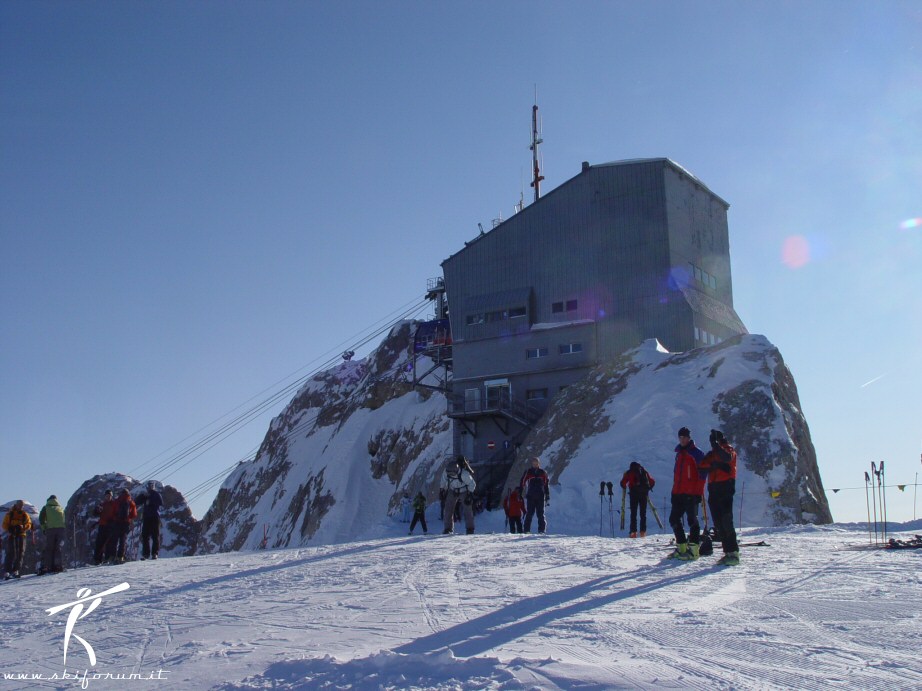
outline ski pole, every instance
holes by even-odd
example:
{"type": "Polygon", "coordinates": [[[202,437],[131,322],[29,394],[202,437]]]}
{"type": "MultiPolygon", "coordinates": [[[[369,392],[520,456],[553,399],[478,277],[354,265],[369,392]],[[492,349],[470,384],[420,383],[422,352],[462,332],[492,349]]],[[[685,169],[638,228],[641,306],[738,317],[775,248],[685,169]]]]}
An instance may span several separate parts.
{"type": "Polygon", "coordinates": [[[876,463],[871,461],[871,480],[872,478],[871,492],[873,504],[874,535],[875,544],[878,544],[878,522],[877,499],[877,490],[874,484],[874,480],[877,474],[876,463]]]}
{"type": "Polygon", "coordinates": [[[743,525],[743,505],[745,486],[745,480],[741,487],[740,501],[739,516],[739,533],[742,533],[743,525]]]}
{"type": "Polygon", "coordinates": [[[868,518],[869,544],[873,544],[871,533],[870,503],[870,478],[866,470],[864,474],[866,485],[866,499],[868,518]]]}
{"type": "Polygon", "coordinates": [[[656,521],[660,529],[665,528],[659,516],[655,506],[655,502],[651,499],[649,505],[656,521]]]}
{"type": "Polygon", "coordinates": [[[607,492],[609,500],[610,512],[610,533],[613,538],[615,535],[614,518],[613,495],[613,483],[609,480],[606,484],[607,492]]]}
{"type": "Polygon", "coordinates": [[[881,512],[884,518],[884,542],[887,542],[887,486],[886,475],[884,472],[884,462],[880,461],[880,487],[883,498],[883,500],[881,512]]]}
{"type": "Polygon", "coordinates": [[[600,482],[600,489],[599,493],[600,499],[600,519],[599,536],[602,537],[603,519],[603,508],[604,496],[605,482],[604,480],[600,482]]]}

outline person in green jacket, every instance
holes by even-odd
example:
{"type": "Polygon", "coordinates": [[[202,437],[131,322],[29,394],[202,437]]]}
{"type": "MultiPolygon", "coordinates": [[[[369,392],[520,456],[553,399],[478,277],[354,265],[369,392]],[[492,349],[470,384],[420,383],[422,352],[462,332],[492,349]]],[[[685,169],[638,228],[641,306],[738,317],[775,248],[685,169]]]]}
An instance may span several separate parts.
{"type": "Polygon", "coordinates": [[[39,514],[39,520],[45,539],[42,567],[42,572],[63,572],[62,548],[65,532],[65,513],[55,495],[51,495],[39,514]]]}

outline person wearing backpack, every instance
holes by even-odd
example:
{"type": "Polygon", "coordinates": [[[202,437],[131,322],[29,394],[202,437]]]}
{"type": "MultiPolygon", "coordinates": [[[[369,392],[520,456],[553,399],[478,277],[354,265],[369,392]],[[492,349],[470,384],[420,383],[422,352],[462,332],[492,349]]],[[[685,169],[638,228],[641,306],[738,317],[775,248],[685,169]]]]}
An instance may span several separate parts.
{"type": "Polygon", "coordinates": [[[123,488],[118,499],[116,500],[115,515],[112,525],[112,533],[109,540],[115,540],[115,563],[123,563],[126,557],[127,545],[132,522],[137,516],[137,508],[128,488],[123,488]]]}
{"type": "Polygon", "coordinates": [[[446,504],[444,512],[444,534],[450,534],[454,532],[455,511],[456,506],[461,506],[464,512],[467,534],[473,534],[475,530],[473,512],[473,493],[476,488],[476,482],[471,468],[467,460],[462,454],[448,463],[440,487],[446,491],[446,504]]]}
{"type": "Polygon", "coordinates": [[[642,538],[646,536],[646,516],[649,492],[655,484],[655,479],[638,463],[632,460],[628,470],[624,473],[619,485],[628,491],[630,502],[630,537],[635,539],[638,535],[637,531],[638,525],[637,519],[639,508],[640,516],[640,531],[639,536],[642,538]]]}
{"type": "Polygon", "coordinates": [[[426,499],[422,492],[418,492],[412,502],[414,512],[410,526],[409,533],[411,536],[417,523],[421,523],[424,534],[428,533],[427,523],[425,517],[426,503],[426,499]]]}
{"type": "Polygon", "coordinates": [[[549,479],[546,471],[540,467],[540,461],[539,457],[532,457],[531,466],[524,474],[519,485],[525,497],[526,509],[526,514],[524,522],[524,533],[530,533],[532,518],[537,512],[538,522],[538,533],[544,533],[546,529],[545,507],[549,504],[549,479]]]}
{"type": "Polygon", "coordinates": [[[7,546],[5,566],[5,579],[19,578],[24,556],[25,546],[25,537],[32,527],[31,518],[24,508],[25,502],[18,499],[3,518],[2,527],[7,534],[7,546]]]}
{"type": "Polygon", "coordinates": [[[64,571],[61,548],[63,544],[65,532],[65,513],[55,495],[51,495],[39,514],[39,522],[44,535],[45,541],[42,564],[42,573],[52,572],[56,573],[64,571]]]}
{"type": "Polygon", "coordinates": [[[526,509],[519,487],[514,487],[508,496],[503,500],[503,507],[508,519],[509,529],[510,533],[523,533],[523,527],[522,518],[526,509]]]}

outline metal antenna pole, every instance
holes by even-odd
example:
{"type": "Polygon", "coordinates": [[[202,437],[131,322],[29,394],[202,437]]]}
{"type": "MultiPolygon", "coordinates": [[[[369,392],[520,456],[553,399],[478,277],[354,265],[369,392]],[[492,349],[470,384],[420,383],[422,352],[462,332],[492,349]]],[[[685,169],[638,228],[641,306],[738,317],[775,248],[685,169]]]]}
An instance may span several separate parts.
{"type": "MultiPolygon", "coordinates": [[[[539,138],[538,125],[538,106],[536,102],[532,110],[532,141],[530,149],[533,153],[533,180],[530,186],[534,187],[534,201],[537,202],[540,196],[540,181],[544,179],[540,174],[538,154],[538,146],[543,143],[543,139],[539,138]]],[[[537,88],[535,101],[537,101],[537,88]]]]}

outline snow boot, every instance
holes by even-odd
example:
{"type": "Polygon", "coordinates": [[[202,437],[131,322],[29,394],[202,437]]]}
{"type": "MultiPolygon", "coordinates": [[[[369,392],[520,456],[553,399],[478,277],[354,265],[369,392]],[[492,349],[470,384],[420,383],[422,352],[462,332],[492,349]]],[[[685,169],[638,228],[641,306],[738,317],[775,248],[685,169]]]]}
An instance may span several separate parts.
{"type": "Polygon", "coordinates": [[[717,561],[717,565],[723,565],[727,566],[738,565],[740,562],[739,556],[739,552],[730,552],[725,554],[722,558],[717,561]]]}
{"type": "Polygon", "coordinates": [[[645,538],[646,536],[646,531],[640,531],[639,536],[641,538],[645,538]]]}
{"type": "Polygon", "coordinates": [[[680,543],[676,545],[676,549],[671,553],[669,554],[668,558],[675,559],[680,559],[684,560],[689,558],[686,556],[688,548],[687,543],[680,543]]]}
{"type": "Polygon", "coordinates": [[[629,537],[632,538],[637,538],[637,533],[635,532],[631,532],[629,537]]]}
{"type": "Polygon", "coordinates": [[[690,543],[688,544],[680,545],[680,547],[685,547],[677,556],[678,559],[684,561],[691,561],[698,558],[698,551],[699,545],[695,543],[690,543]]]}

